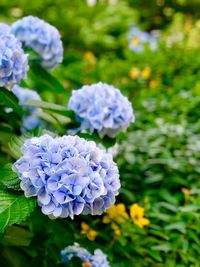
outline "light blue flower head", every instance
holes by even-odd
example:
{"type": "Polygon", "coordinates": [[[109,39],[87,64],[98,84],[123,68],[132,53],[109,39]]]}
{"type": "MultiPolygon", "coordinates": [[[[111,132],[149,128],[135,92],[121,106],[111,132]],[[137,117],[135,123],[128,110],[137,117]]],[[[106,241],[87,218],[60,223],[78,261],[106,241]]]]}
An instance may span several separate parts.
{"type": "Polygon", "coordinates": [[[66,136],[54,138],[48,135],[42,135],[44,136],[31,138],[25,142],[21,149],[23,155],[14,165],[14,169],[18,174],[21,181],[21,187],[27,197],[37,196],[38,203],[41,207],[43,213],[48,215],[52,218],[61,217],[74,217],[74,215],[85,214],[100,215],[115,202],[115,197],[118,193],[120,187],[119,174],[117,166],[114,162],[111,155],[96,146],[94,142],[86,140],[77,136],[66,136]]]}
{"type": "Polygon", "coordinates": [[[134,122],[134,118],[133,109],[131,104],[127,98],[121,94],[120,90],[110,85],[100,82],[92,85],[84,85],[81,89],[77,90],[73,90],[72,95],[70,99],[68,104],[68,108],[72,110],[76,113],[78,119],[81,123],[81,130],[85,131],[88,127],[91,132],[97,130],[101,137],[107,135],[110,137],[115,137],[118,132],[124,131],[127,129],[131,122],[134,122]]]}
{"type": "Polygon", "coordinates": [[[134,26],[135,27],[132,27],[128,33],[128,39],[130,51],[131,50],[139,53],[144,51],[144,49],[147,45],[151,50],[156,50],[157,48],[157,39],[149,33],[147,32],[142,32],[138,27],[134,26]]]}
{"type": "Polygon", "coordinates": [[[81,259],[83,262],[84,263],[90,263],[91,265],[91,267],[110,267],[110,265],[107,259],[107,255],[104,254],[100,249],[96,249],[94,252],[94,256],[85,249],[81,247],[80,246],[80,245],[76,243],[75,242],[73,246],[69,246],[62,250],[61,253],[61,257],[63,262],[67,262],[71,260],[73,257],[77,257],[81,259]]]}
{"type": "Polygon", "coordinates": [[[7,34],[11,33],[10,32],[10,26],[7,25],[7,24],[0,22],[0,36],[7,34]]]}
{"type": "Polygon", "coordinates": [[[39,117],[40,109],[35,107],[29,106],[25,106],[25,103],[31,100],[41,101],[41,99],[37,92],[30,89],[24,88],[17,86],[17,85],[12,88],[12,92],[15,94],[19,101],[19,105],[23,106],[27,114],[23,116],[23,127],[22,132],[24,132],[27,130],[31,130],[37,127],[41,124],[41,121],[39,117]]]}
{"type": "Polygon", "coordinates": [[[50,69],[54,67],[63,61],[63,47],[60,35],[57,29],[46,22],[36,17],[31,16],[27,16],[19,20],[12,24],[11,29],[12,33],[27,47],[33,49],[42,59],[41,63],[45,68],[50,69]]]}
{"type": "Polygon", "coordinates": [[[26,74],[28,70],[28,61],[27,56],[24,52],[21,47],[21,43],[12,35],[11,34],[7,34],[5,28],[3,31],[3,26],[0,31],[0,83],[0,87],[3,86],[8,87],[6,88],[11,89],[13,85],[20,83],[21,80],[26,78],[26,74]]]}

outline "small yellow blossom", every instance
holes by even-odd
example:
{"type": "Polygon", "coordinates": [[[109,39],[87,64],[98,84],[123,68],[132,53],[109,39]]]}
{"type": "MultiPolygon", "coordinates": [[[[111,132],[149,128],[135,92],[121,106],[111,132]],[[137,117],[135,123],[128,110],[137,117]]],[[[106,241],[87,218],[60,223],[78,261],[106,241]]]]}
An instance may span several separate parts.
{"type": "Polygon", "coordinates": [[[159,84],[159,83],[156,79],[152,79],[151,81],[150,79],[149,86],[152,90],[153,89],[157,88],[159,84]]]}
{"type": "Polygon", "coordinates": [[[91,63],[95,63],[96,59],[95,55],[92,53],[94,52],[88,51],[84,53],[84,58],[87,62],[91,63]]]}
{"type": "Polygon", "coordinates": [[[97,238],[98,232],[96,231],[91,229],[91,230],[88,231],[87,235],[88,239],[92,241],[95,240],[96,236],[97,238]]]}
{"type": "Polygon", "coordinates": [[[129,74],[130,78],[133,80],[135,80],[139,77],[140,73],[140,69],[135,67],[134,67],[130,69],[129,74]]]}
{"type": "Polygon", "coordinates": [[[83,264],[82,262],[82,267],[92,267],[92,264],[89,262],[84,262],[83,264]]]}
{"type": "Polygon", "coordinates": [[[192,193],[192,190],[185,188],[181,188],[182,193],[184,193],[186,195],[192,195],[193,191],[192,193]]]}
{"type": "Polygon", "coordinates": [[[190,32],[190,31],[192,28],[192,24],[189,22],[185,22],[184,27],[185,32],[188,32],[186,33],[190,32]]]}
{"type": "Polygon", "coordinates": [[[142,70],[141,75],[144,80],[146,80],[150,77],[151,73],[151,68],[150,67],[146,67],[142,70]]]}
{"type": "Polygon", "coordinates": [[[112,230],[114,231],[116,236],[119,236],[121,234],[121,230],[120,230],[119,226],[114,223],[112,223],[111,226],[112,230]]]}
{"type": "Polygon", "coordinates": [[[130,215],[133,220],[134,224],[135,224],[141,228],[143,228],[143,226],[147,225],[151,222],[148,219],[144,218],[144,209],[137,204],[133,204],[132,206],[131,204],[130,211],[130,215]]]}
{"type": "Polygon", "coordinates": [[[88,239],[92,241],[95,240],[96,236],[97,238],[98,232],[90,228],[90,226],[84,222],[82,222],[81,225],[81,234],[86,235],[88,239]]]}
{"type": "Polygon", "coordinates": [[[121,224],[125,222],[125,220],[129,218],[129,217],[126,211],[125,205],[123,203],[119,203],[119,204],[111,206],[107,211],[107,215],[105,215],[103,219],[103,223],[110,223],[111,221],[115,221],[121,224]]]}
{"type": "Polygon", "coordinates": [[[134,46],[139,46],[141,44],[141,40],[137,37],[133,37],[131,40],[131,44],[134,46]]]}
{"type": "Polygon", "coordinates": [[[81,225],[81,233],[83,234],[88,233],[86,232],[90,229],[89,225],[84,222],[82,222],[81,225]]]}
{"type": "Polygon", "coordinates": [[[126,212],[126,208],[124,204],[123,203],[119,203],[119,204],[111,206],[107,211],[107,213],[103,218],[103,223],[107,224],[110,223],[111,223],[111,227],[114,231],[116,236],[121,234],[120,226],[115,223],[121,224],[125,223],[126,219],[130,218],[129,217],[128,213],[126,212]]]}

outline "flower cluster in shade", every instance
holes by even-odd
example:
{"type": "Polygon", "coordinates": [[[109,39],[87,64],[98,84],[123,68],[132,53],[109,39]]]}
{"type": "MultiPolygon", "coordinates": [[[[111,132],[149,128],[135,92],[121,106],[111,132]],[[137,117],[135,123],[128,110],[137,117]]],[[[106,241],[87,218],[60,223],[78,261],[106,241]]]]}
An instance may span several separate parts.
{"type": "Polygon", "coordinates": [[[61,251],[61,257],[63,262],[69,262],[73,257],[77,257],[81,259],[83,263],[82,267],[83,266],[92,267],[110,267],[110,265],[107,259],[107,255],[104,254],[100,249],[96,249],[94,252],[94,256],[85,249],[81,247],[80,246],[79,244],[75,243],[74,244],[74,245],[66,247],[66,248],[61,251]]]}
{"type": "Polygon", "coordinates": [[[70,99],[68,104],[68,108],[74,111],[77,116],[77,118],[81,124],[81,130],[84,131],[89,128],[92,133],[96,129],[101,137],[106,135],[110,137],[115,137],[117,133],[118,133],[127,129],[131,122],[134,122],[134,118],[133,109],[131,104],[127,98],[121,94],[120,90],[110,85],[101,82],[91,85],[84,85],[81,89],[77,90],[73,90],[72,95],[70,99]]]}
{"type": "Polygon", "coordinates": [[[1,23],[0,26],[0,86],[4,86],[8,88],[9,89],[11,89],[13,85],[20,83],[21,80],[26,78],[26,74],[28,70],[28,59],[21,46],[21,44],[15,37],[15,36],[9,33],[9,28],[10,27],[5,24],[1,23]]]}
{"type": "Polygon", "coordinates": [[[46,22],[36,17],[31,16],[27,16],[19,20],[12,24],[11,28],[11,32],[27,47],[33,49],[41,58],[41,63],[45,68],[50,69],[54,67],[63,61],[63,47],[60,35],[57,29],[46,22]]]}
{"type": "Polygon", "coordinates": [[[157,38],[155,37],[151,34],[150,33],[141,31],[138,27],[134,26],[135,27],[132,27],[128,33],[128,38],[129,46],[130,50],[140,53],[143,52],[146,46],[150,48],[152,50],[156,50],[158,45],[157,38]]]}
{"type": "Polygon", "coordinates": [[[25,106],[25,103],[32,100],[41,101],[41,99],[37,92],[30,89],[24,88],[22,88],[17,85],[15,85],[12,89],[12,91],[18,99],[19,101],[19,105],[23,107],[24,107],[25,110],[27,114],[23,116],[23,125],[22,132],[24,132],[27,130],[31,130],[41,125],[41,121],[39,117],[40,109],[32,106],[25,106]]]}
{"type": "Polygon", "coordinates": [[[62,217],[74,217],[74,215],[85,214],[100,215],[115,202],[115,197],[118,193],[120,186],[119,173],[117,165],[113,161],[112,156],[96,146],[95,142],[85,140],[77,136],[66,136],[54,138],[48,135],[44,135],[40,137],[34,137],[25,141],[21,149],[23,155],[20,159],[16,161],[13,168],[17,173],[21,181],[21,188],[24,192],[26,197],[30,197],[37,196],[37,200],[42,212],[51,218],[62,217]]]}

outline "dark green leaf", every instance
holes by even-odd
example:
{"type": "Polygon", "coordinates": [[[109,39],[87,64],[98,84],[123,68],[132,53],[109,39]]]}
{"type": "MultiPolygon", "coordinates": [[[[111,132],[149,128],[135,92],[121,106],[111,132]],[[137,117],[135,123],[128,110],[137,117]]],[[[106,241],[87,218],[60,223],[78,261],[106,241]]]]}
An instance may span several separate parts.
{"type": "Polygon", "coordinates": [[[32,106],[44,109],[45,110],[53,112],[66,116],[70,118],[74,118],[74,112],[70,110],[67,110],[67,108],[63,106],[55,104],[42,101],[35,101],[31,100],[33,101],[29,101],[24,105],[31,106],[32,106]]]}
{"type": "Polygon", "coordinates": [[[22,115],[23,115],[23,111],[21,107],[19,106],[17,97],[11,92],[5,88],[3,87],[1,87],[0,90],[0,103],[3,103],[5,106],[6,107],[12,108],[17,114],[22,115]]]}
{"type": "Polygon", "coordinates": [[[45,85],[53,92],[64,94],[63,93],[67,94],[65,89],[59,81],[52,75],[41,66],[41,65],[34,62],[33,61],[30,65],[32,73],[38,78],[36,79],[40,79],[41,83],[47,84],[45,85]]]}
{"type": "Polygon", "coordinates": [[[19,223],[25,220],[30,214],[34,209],[36,204],[36,199],[34,198],[26,198],[23,194],[19,194],[13,193],[3,190],[0,189],[0,232],[3,232],[7,226],[11,225],[15,223],[19,223]]]}
{"type": "Polygon", "coordinates": [[[20,188],[20,180],[17,175],[12,169],[12,164],[8,164],[1,168],[0,171],[0,184],[1,184],[7,188],[16,189],[14,190],[19,190],[20,188]]]}

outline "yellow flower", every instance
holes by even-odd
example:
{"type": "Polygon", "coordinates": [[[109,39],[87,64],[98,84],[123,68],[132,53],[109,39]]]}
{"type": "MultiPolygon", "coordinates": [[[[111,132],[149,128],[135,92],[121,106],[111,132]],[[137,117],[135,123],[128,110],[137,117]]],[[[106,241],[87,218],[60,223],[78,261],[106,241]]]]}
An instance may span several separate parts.
{"type": "Polygon", "coordinates": [[[150,67],[146,67],[142,70],[141,75],[144,80],[146,80],[150,77],[151,73],[151,68],[150,67]]]}
{"type": "Polygon", "coordinates": [[[82,267],[92,267],[92,264],[89,262],[84,262],[83,264],[82,262],[82,267]]]}
{"type": "Polygon", "coordinates": [[[81,232],[82,234],[86,234],[90,228],[89,225],[84,222],[82,222],[81,225],[81,232]]]}
{"type": "Polygon", "coordinates": [[[147,225],[151,222],[148,219],[144,218],[144,209],[137,204],[133,204],[132,206],[131,204],[130,211],[130,215],[133,220],[134,224],[135,224],[141,228],[143,228],[143,226],[147,225]]]}
{"type": "Polygon", "coordinates": [[[139,46],[141,42],[141,40],[137,37],[133,37],[131,40],[131,44],[134,46],[139,46]]]}
{"type": "Polygon", "coordinates": [[[95,240],[96,236],[97,238],[98,232],[96,231],[91,229],[91,230],[88,231],[87,235],[88,239],[92,241],[95,240]]]}
{"type": "Polygon", "coordinates": [[[140,73],[140,69],[135,67],[134,67],[130,69],[129,74],[130,78],[133,80],[137,79],[139,77],[140,73]]]}
{"type": "Polygon", "coordinates": [[[88,239],[92,241],[95,240],[95,239],[98,234],[98,232],[90,228],[90,226],[84,222],[82,222],[81,225],[81,234],[86,235],[88,239]]]}
{"type": "Polygon", "coordinates": [[[103,223],[110,223],[111,221],[115,221],[121,224],[125,222],[125,220],[129,218],[128,214],[127,214],[125,205],[123,203],[119,203],[119,204],[111,206],[107,211],[107,215],[105,215],[103,219],[103,223]]]}
{"type": "Polygon", "coordinates": [[[189,189],[185,188],[181,188],[182,193],[186,194],[187,195],[192,195],[193,193],[193,191],[189,189]]]}
{"type": "Polygon", "coordinates": [[[107,213],[103,218],[103,223],[107,224],[110,223],[111,223],[111,227],[114,231],[116,236],[121,234],[120,226],[115,223],[121,224],[125,223],[126,219],[130,218],[129,217],[128,213],[126,212],[126,208],[124,204],[123,203],[119,203],[119,204],[111,206],[107,211],[107,213]]]}
{"type": "Polygon", "coordinates": [[[95,55],[92,53],[94,52],[88,51],[84,53],[84,59],[90,63],[95,63],[96,59],[95,55]]]}
{"type": "Polygon", "coordinates": [[[115,233],[116,236],[119,236],[121,234],[121,230],[120,230],[119,226],[114,223],[113,224],[112,222],[111,227],[115,233]]]}
{"type": "Polygon", "coordinates": [[[189,22],[185,22],[184,27],[185,32],[190,32],[190,31],[192,28],[192,24],[189,22]]]}
{"type": "Polygon", "coordinates": [[[155,79],[152,79],[151,81],[150,79],[149,86],[151,89],[156,89],[154,88],[158,87],[159,82],[155,79]]]}

